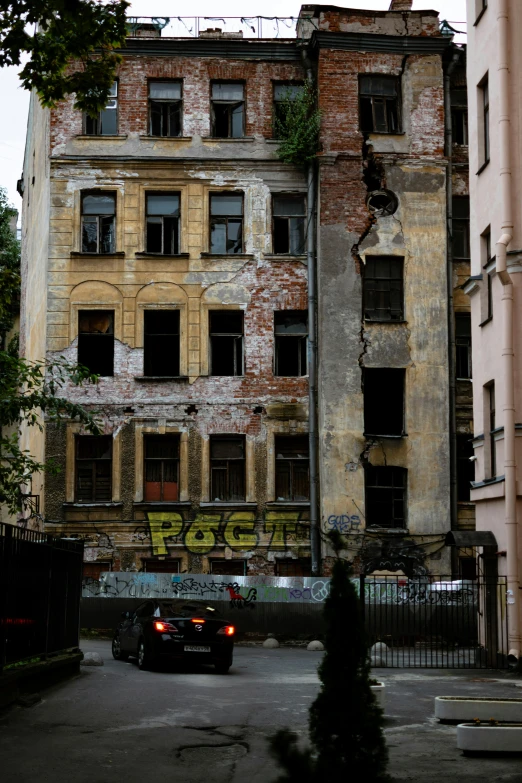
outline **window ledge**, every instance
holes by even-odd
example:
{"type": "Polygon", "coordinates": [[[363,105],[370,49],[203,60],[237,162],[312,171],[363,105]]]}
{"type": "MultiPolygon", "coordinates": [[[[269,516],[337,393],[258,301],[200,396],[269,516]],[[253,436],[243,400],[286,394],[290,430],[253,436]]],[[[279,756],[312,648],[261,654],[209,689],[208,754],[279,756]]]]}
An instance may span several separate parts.
{"type": "Polygon", "coordinates": [[[462,382],[471,384],[472,382],[472,378],[464,378],[456,377],[456,381],[462,383],[462,382]]]}
{"type": "Polygon", "coordinates": [[[476,173],[476,175],[480,175],[483,171],[489,164],[489,159],[488,159],[480,166],[476,173]]]}
{"type": "Polygon", "coordinates": [[[246,509],[257,509],[257,503],[255,502],[238,501],[234,502],[224,501],[215,501],[213,502],[200,502],[199,507],[207,509],[212,508],[224,508],[231,509],[235,508],[246,509]]]}
{"type": "Polygon", "coordinates": [[[165,141],[172,141],[176,142],[191,141],[193,136],[176,136],[172,137],[168,136],[156,136],[144,134],[139,135],[140,140],[165,141]]]}
{"type": "Polygon", "coordinates": [[[220,137],[206,136],[202,136],[201,139],[204,142],[208,142],[220,143],[222,142],[231,143],[254,142],[256,137],[242,137],[238,138],[220,137]]]}
{"type": "Polygon", "coordinates": [[[482,327],[493,320],[493,316],[490,316],[486,318],[486,319],[479,323],[479,327],[482,327]]]}
{"type": "Polygon", "coordinates": [[[70,251],[70,256],[73,257],[91,258],[96,259],[102,259],[113,258],[115,257],[120,258],[125,256],[125,252],[121,251],[106,253],[94,253],[79,251],[70,251]]]}
{"type": "Polygon", "coordinates": [[[62,504],[64,508],[79,508],[77,509],[86,508],[112,508],[123,507],[123,502],[119,501],[113,501],[109,502],[91,502],[87,503],[73,502],[66,502],[62,504]]]}
{"type": "Polygon", "coordinates": [[[264,140],[266,141],[265,142],[269,144],[279,144],[283,141],[281,139],[269,138],[264,140]]]}
{"type": "Polygon", "coordinates": [[[396,132],[379,131],[369,130],[365,131],[361,130],[362,134],[368,134],[371,136],[376,136],[397,137],[401,137],[406,135],[406,131],[396,132]]]}
{"type": "Polygon", "coordinates": [[[255,258],[254,254],[240,253],[221,253],[201,252],[200,255],[201,258],[230,259],[228,258],[251,259],[255,258]]]}
{"type": "Polygon", "coordinates": [[[375,532],[381,534],[389,534],[398,536],[401,535],[409,535],[409,530],[406,528],[395,528],[381,527],[377,525],[366,525],[366,532],[375,532]]]}
{"type": "Polygon", "coordinates": [[[299,509],[308,508],[310,507],[310,501],[271,501],[266,503],[267,508],[274,508],[278,507],[287,508],[292,508],[294,507],[299,509]]]}
{"type": "Polygon", "coordinates": [[[190,258],[190,253],[165,254],[159,253],[152,253],[144,251],[136,251],[134,255],[141,258],[150,259],[167,259],[186,258],[190,258]]]}
{"type": "Polygon", "coordinates": [[[363,432],[363,436],[366,438],[385,438],[390,439],[399,440],[408,436],[408,433],[404,432],[401,434],[379,434],[375,433],[375,434],[363,432]]]}
{"type": "Polygon", "coordinates": [[[407,324],[408,322],[407,320],[403,319],[384,320],[378,319],[369,318],[365,317],[364,319],[365,323],[375,323],[392,325],[397,324],[407,324]]]}
{"type": "Polygon", "coordinates": [[[188,381],[189,377],[184,375],[174,376],[144,376],[134,376],[134,381],[145,382],[159,382],[182,381],[188,381]]]}
{"type": "Polygon", "coordinates": [[[141,501],[134,501],[133,504],[134,507],[145,507],[164,508],[168,509],[173,508],[191,507],[191,501],[151,501],[143,500],[141,501]]]}
{"type": "Polygon", "coordinates": [[[125,140],[128,138],[127,134],[118,134],[112,135],[98,134],[77,134],[74,138],[78,140],[101,140],[99,139],[108,140],[125,140]]]}
{"type": "Polygon", "coordinates": [[[264,253],[265,258],[273,261],[277,260],[284,261],[307,261],[307,254],[300,254],[264,253]]]}

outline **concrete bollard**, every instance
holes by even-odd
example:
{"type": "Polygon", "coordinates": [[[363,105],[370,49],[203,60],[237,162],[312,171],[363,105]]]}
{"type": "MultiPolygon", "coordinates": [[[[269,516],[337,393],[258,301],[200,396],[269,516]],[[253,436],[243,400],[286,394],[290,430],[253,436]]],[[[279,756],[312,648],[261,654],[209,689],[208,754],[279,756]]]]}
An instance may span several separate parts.
{"type": "Polygon", "coordinates": [[[324,651],[324,646],[322,642],[318,640],[313,640],[308,644],[306,649],[309,651],[324,651]]]}
{"type": "Polygon", "coordinates": [[[273,637],[273,635],[269,635],[267,639],[264,641],[262,646],[267,649],[272,649],[279,648],[279,643],[276,638],[273,637]]]}
{"type": "Polygon", "coordinates": [[[83,666],[104,666],[104,661],[100,654],[96,652],[88,652],[84,654],[84,657],[80,664],[83,666]]]}

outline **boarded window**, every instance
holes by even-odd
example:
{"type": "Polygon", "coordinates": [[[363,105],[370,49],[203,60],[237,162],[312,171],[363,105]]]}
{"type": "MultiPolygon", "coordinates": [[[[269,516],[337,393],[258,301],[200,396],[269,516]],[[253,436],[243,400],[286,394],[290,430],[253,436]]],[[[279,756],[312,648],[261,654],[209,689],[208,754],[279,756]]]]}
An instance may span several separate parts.
{"type": "Polygon", "coordinates": [[[388,256],[366,256],[366,262],[363,266],[363,297],[364,319],[374,321],[403,321],[403,273],[404,259],[400,257],[388,256]]]}
{"type": "Polygon", "coordinates": [[[240,83],[212,83],[211,111],[212,115],[212,136],[222,138],[240,138],[244,136],[245,109],[244,96],[244,85],[240,83]]]}
{"type": "Polygon", "coordinates": [[[291,108],[291,103],[302,95],[304,87],[300,84],[280,82],[274,84],[273,118],[274,126],[273,130],[275,138],[278,138],[283,132],[286,125],[288,115],[291,108]]]}
{"type": "Polygon", "coordinates": [[[303,254],[305,250],[305,220],[306,208],[304,195],[297,195],[281,194],[273,196],[273,252],[277,254],[303,254]]]}
{"type": "Polygon", "coordinates": [[[365,435],[402,436],[404,432],[404,391],[405,373],[404,369],[386,368],[364,368],[363,378],[364,382],[364,429],[365,435]]]}
{"type": "Polygon", "coordinates": [[[307,372],[308,312],[304,311],[287,310],[274,312],[275,349],[274,370],[276,376],[305,376],[307,372]]]}
{"type": "Polygon", "coordinates": [[[114,311],[105,311],[99,310],[89,311],[85,310],[78,313],[79,321],[78,348],[78,363],[88,368],[91,373],[102,376],[113,376],[114,372],[114,311]]]}
{"type": "Polygon", "coordinates": [[[235,437],[231,436],[211,436],[210,441],[211,495],[212,501],[245,501],[245,445],[244,436],[235,437]]]}
{"type": "Polygon", "coordinates": [[[112,502],[112,436],[76,436],[76,503],[112,502]]]}
{"type": "Polygon", "coordinates": [[[230,254],[243,253],[243,194],[225,192],[223,193],[211,193],[210,198],[210,252],[216,254],[230,254]]]}
{"type": "Polygon", "coordinates": [[[93,118],[86,114],[84,116],[84,126],[86,135],[117,135],[118,131],[118,83],[114,82],[110,90],[107,105],[93,118]]]}
{"type": "Polygon", "coordinates": [[[275,487],[276,501],[307,501],[309,497],[309,445],[308,435],[298,436],[275,436],[275,487]]]}
{"type": "Polygon", "coordinates": [[[400,129],[399,98],[399,78],[391,76],[366,76],[360,76],[359,84],[360,127],[363,132],[386,133],[398,133],[400,129]]]}
{"type": "Polygon", "coordinates": [[[366,527],[400,528],[405,526],[406,485],[407,475],[406,469],[397,467],[368,465],[365,470],[366,510],[366,527]]]}
{"type": "Polygon", "coordinates": [[[210,573],[216,575],[225,575],[244,576],[246,573],[246,560],[239,560],[211,559],[210,562],[210,573]]]}
{"type": "Polygon", "coordinates": [[[182,136],[182,82],[154,81],[149,83],[150,130],[151,136],[173,137],[182,136]]]}
{"type": "Polygon", "coordinates": [[[475,480],[475,465],[474,460],[470,459],[474,456],[474,451],[472,441],[472,436],[469,434],[457,434],[457,500],[463,502],[470,502],[471,482],[475,480]]]}
{"type": "Polygon", "coordinates": [[[210,358],[210,374],[221,376],[243,376],[243,311],[237,310],[217,310],[209,312],[210,358]]]}
{"type": "Polygon", "coordinates": [[[178,377],[180,372],[180,310],[144,310],[144,372],[145,376],[162,377],[178,377]]]}
{"type": "Polygon", "coordinates": [[[456,353],[456,377],[460,379],[470,379],[472,376],[472,357],[471,334],[471,313],[457,313],[455,316],[455,331],[456,353]]]}
{"type": "Polygon", "coordinates": [[[462,197],[454,197],[452,200],[452,208],[453,216],[452,220],[453,230],[452,250],[454,259],[470,259],[470,203],[468,195],[462,197]]]}
{"type": "Polygon", "coordinates": [[[179,435],[164,435],[162,436],[146,436],[144,440],[144,501],[154,501],[173,502],[179,500],[179,435]]]}
{"type": "Polygon", "coordinates": [[[180,559],[174,558],[166,558],[162,560],[147,558],[142,558],[142,565],[143,571],[150,573],[171,573],[175,574],[180,572],[180,559]]]}
{"type": "Polygon", "coordinates": [[[110,561],[95,561],[97,562],[83,563],[82,572],[82,578],[88,582],[93,581],[99,581],[102,573],[105,572],[110,572],[112,569],[112,565],[110,561]]]}
{"type": "Polygon", "coordinates": [[[168,255],[174,255],[179,253],[180,197],[178,193],[148,193],[146,199],[147,206],[146,229],[146,252],[168,255]]]}
{"type": "Polygon", "coordinates": [[[115,252],[115,212],[116,198],[114,193],[106,192],[83,191],[82,196],[82,214],[81,219],[82,229],[82,252],[102,254],[115,252]]]}
{"type": "Polygon", "coordinates": [[[292,577],[296,576],[307,577],[311,576],[311,563],[309,559],[304,558],[300,559],[296,559],[276,560],[275,567],[275,575],[283,577],[292,577]]]}

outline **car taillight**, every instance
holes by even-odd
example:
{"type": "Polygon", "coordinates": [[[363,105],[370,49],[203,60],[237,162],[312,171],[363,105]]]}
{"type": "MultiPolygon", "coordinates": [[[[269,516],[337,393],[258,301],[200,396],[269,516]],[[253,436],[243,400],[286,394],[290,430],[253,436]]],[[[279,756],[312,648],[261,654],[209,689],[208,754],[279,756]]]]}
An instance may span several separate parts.
{"type": "Polygon", "coordinates": [[[173,633],[171,632],[177,633],[178,629],[170,623],[166,622],[154,621],[154,629],[160,632],[173,633]]]}
{"type": "Polygon", "coordinates": [[[217,634],[225,635],[230,636],[234,635],[235,631],[235,627],[233,626],[224,626],[217,631],[217,634]]]}
{"type": "Polygon", "coordinates": [[[205,619],[196,618],[192,618],[191,621],[191,622],[196,623],[205,623],[205,619]]]}

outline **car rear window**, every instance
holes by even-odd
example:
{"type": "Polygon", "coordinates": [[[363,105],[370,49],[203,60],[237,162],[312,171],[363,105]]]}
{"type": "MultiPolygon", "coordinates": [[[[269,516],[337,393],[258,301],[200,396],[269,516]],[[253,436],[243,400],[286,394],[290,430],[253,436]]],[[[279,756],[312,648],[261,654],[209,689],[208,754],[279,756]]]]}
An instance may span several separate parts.
{"type": "Polygon", "coordinates": [[[171,602],[163,602],[159,605],[160,609],[160,616],[165,617],[195,617],[199,616],[210,617],[220,617],[216,609],[203,603],[192,603],[180,601],[173,601],[171,602]]]}

